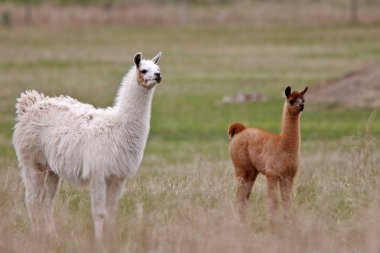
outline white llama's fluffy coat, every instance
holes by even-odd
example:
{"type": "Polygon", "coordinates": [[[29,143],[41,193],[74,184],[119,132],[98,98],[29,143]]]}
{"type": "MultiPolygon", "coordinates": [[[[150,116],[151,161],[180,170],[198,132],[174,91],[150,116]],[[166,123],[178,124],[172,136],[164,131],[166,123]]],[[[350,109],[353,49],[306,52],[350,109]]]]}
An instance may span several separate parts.
{"type": "Polygon", "coordinates": [[[36,220],[34,206],[39,200],[45,209],[45,223],[51,222],[52,204],[60,176],[72,183],[79,185],[90,185],[96,236],[100,238],[102,233],[105,216],[113,216],[110,212],[114,212],[124,184],[125,178],[135,174],[142,160],[144,150],[149,132],[151,108],[151,103],[155,85],[161,80],[159,67],[155,64],[159,61],[160,54],[151,60],[141,60],[141,54],[136,54],[135,59],[135,64],[123,79],[114,106],[104,109],[98,109],[69,97],[49,97],[35,91],[27,91],[21,95],[16,104],[17,114],[17,122],[14,133],[13,142],[17,155],[26,187],[26,201],[32,223],[36,220]],[[39,182],[43,182],[44,188],[38,186],[39,182]]]}

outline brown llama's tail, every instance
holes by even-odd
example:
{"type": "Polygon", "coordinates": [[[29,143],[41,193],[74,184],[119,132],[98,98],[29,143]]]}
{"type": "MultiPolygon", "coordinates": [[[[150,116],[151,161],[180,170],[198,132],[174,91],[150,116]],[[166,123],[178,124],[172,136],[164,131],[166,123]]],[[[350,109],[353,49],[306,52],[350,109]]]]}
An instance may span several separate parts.
{"type": "Polygon", "coordinates": [[[27,91],[23,92],[17,100],[16,105],[16,112],[18,117],[22,116],[27,110],[27,109],[33,105],[38,101],[44,99],[45,95],[41,94],[34,90],[30,90],[32,91],[27,91]]]}
{"type": "Polygon", "coordinates": [[[231,138],[232,138],[237,134],[246,129],[246,127],[242,124],[238,122],[234,122],[236,123],[232,123],[229,127],[228,133],[230,137],[231,138]]]}

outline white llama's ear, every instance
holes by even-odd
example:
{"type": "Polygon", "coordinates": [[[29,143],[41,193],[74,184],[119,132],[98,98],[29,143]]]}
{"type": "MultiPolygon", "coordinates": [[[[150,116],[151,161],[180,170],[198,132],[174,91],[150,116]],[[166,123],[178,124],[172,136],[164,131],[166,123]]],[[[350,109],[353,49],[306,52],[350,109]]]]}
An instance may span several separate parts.
{"type": "Polygon", "coordinates": [[[142,54],[143,53],[139,52],[135,55],[134,59],[134,63],[137,65],[135,66],[139,66],[140,63],[142,58],[142,54]]]}
{"type": "Polygon", "coordinates": [[[299,94],[304,95],[308,89],[308,86],[306,86],[306,88],[299,94]]]}
{"type": "Polygon", "coordinates": [[[162,52],[159,52],[152,60],[156,65],[160,59],[160,58],[162,54],[162,52]]]}
{"type": "Polygon", "coordinates": [[[287,99],[291,93],[291,87],[289,86],[285,89],[285,94],[287,99]]]}

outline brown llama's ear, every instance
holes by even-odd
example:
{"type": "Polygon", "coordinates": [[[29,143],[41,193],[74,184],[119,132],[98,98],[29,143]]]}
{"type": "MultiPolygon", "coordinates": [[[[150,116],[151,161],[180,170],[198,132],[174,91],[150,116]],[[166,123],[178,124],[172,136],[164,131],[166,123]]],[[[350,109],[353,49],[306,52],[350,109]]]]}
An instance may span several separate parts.
{"type": "Polygon", "coordinates": [[[285,94],[287,99],[290,95],[291,93],[291,87],[289,86],[285,89],[285,94]]]}
{"type": "Polygon", "coordinates": [[[308,90],[308,86],[306,86],[306,87],[300,94],[303,96],[306,92],[308,90]]]}
{"type": "Polygon", "coordinates": [[[143,53],[139,52],[135,55],[134,59],[134,63],[137,65],[135,66],[139,66],[140,63],[142,58],[142,54],[143,53]]]}

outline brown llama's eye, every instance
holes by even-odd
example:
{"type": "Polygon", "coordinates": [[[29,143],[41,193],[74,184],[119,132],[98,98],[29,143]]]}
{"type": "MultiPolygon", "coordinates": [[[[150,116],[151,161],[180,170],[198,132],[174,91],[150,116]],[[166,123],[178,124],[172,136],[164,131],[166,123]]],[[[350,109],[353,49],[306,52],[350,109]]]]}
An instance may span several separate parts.
{"type": "Polygon", "coordinates": [[[297,102],[293,99],[288,102],[292,105],[294,105],[295,102],[297,102]]]}
{"type": "Polygon", "coordinates": [[[143,74],[146,74],[147,72],[147,70],[141,70],[142,75],[143,74]]]}

